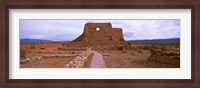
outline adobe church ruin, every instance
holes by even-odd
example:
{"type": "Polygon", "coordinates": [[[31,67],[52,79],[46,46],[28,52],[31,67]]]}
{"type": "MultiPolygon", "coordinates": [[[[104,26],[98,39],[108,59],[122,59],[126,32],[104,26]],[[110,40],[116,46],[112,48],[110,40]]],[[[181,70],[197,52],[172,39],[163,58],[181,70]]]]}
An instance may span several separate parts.
{"type": "Polygon", "coordinates": [[[86,23],[82,34],[73,41],[71,42],[64,42],[46,43],[20,44],[20,68],[89,68],[95,65],[94,64],[92,61],[95,61],[95,64],[97,63],[103,64],[103,66],[98,66],[98,68],[102,67],[113,68],[180,68],[180,44],[135,44],[131,41],[124,40],[123,36],[123,32],[121,28],[112,28],[112,23],[86,23]],[[93,58],[100,59],[102,60],[93,60],[93,58]]]}
{"type": "Polygon", "coordinates": [[[77,38],[72,42],[77,42],[92,43],[92,44],[95,43],[95,44],[105,42],[115,42],[124,41],[122,30],[121,28],[112,28],[112,24],[110,23],[86,23],[84,28],[84,32],[77,38]]]}

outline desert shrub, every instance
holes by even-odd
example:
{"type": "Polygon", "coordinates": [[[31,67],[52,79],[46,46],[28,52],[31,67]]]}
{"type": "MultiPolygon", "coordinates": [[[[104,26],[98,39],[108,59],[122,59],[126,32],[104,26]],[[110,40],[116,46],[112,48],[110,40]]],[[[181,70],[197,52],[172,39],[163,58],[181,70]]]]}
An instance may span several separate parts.
{"type": "Polygon", "coordinates": [[[119,48],[118,46],[118,50],[125,50],[125,47],[124,46],[120,46],[119,48]]]}
{"type": "Polygon", "coordinates": [[[127,42],[127,45],[132,45],[134,43],[131,42],[127,42]]]}

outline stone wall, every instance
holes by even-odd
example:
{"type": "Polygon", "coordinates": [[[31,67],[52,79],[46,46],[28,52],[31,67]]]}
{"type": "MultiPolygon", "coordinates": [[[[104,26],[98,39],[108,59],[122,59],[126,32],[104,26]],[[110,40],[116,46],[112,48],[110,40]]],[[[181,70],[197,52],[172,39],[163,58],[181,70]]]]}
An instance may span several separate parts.
{"type": "Polygon", "coordinates": [[[180,66],[180,52],[179,48],[176,48],[171,50],[167,50],[163,48],[164,49],[158,50],[160,49],[151,49],[151,54],[148,58],[148,61],[154,61],[155,62],[167,64],[178,65],[180,66]]]}
{"type": "Polygon", "coordinates": [[[23,59],[32,57],[32,52],[28,50],[20,50],[20,59],[22,59],[23,61],[23,59]]]}
{"type": "Polygon", "coordinates": [[[112,36],[112,40],[117,41],[124,41],[123,37],[122,30],[121,28],[112,28],[111,34],[112,36]]]}

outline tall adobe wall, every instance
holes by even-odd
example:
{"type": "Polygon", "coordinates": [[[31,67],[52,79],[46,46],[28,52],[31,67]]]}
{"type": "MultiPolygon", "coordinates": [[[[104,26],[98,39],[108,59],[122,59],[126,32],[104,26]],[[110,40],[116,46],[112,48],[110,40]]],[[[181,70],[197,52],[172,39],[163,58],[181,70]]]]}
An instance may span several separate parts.
{"type": "Polygon", "coordinates": [[[112,28],[112,24],[110,23],[86,23],[84,28],[84,32],[79,37],[74,40],[74,42],[79,42],[94,43],[110,42],[115,41],[115,42],[118,41],[124,41],[122,30],[121,28],[112,28]]]}

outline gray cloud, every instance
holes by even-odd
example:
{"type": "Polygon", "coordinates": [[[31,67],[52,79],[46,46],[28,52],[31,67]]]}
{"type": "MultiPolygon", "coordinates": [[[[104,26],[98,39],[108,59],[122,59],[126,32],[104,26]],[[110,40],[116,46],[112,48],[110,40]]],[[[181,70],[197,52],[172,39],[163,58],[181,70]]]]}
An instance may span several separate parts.
{"type": "Polygon", "coordinates": [[[180,20],[20,20],[20,38],[42,39],[57,41],[73,40],[74,39],[78,37],[83,31],[83,30],[85,23],[90,22],[98,23],[101,22],[111,22],[113,27],[118,28],[122,28],[123,30],[124,38],[127,40],[133,40],[152,39],[159,39],[176,38],[180,38],[180,20]]]}

